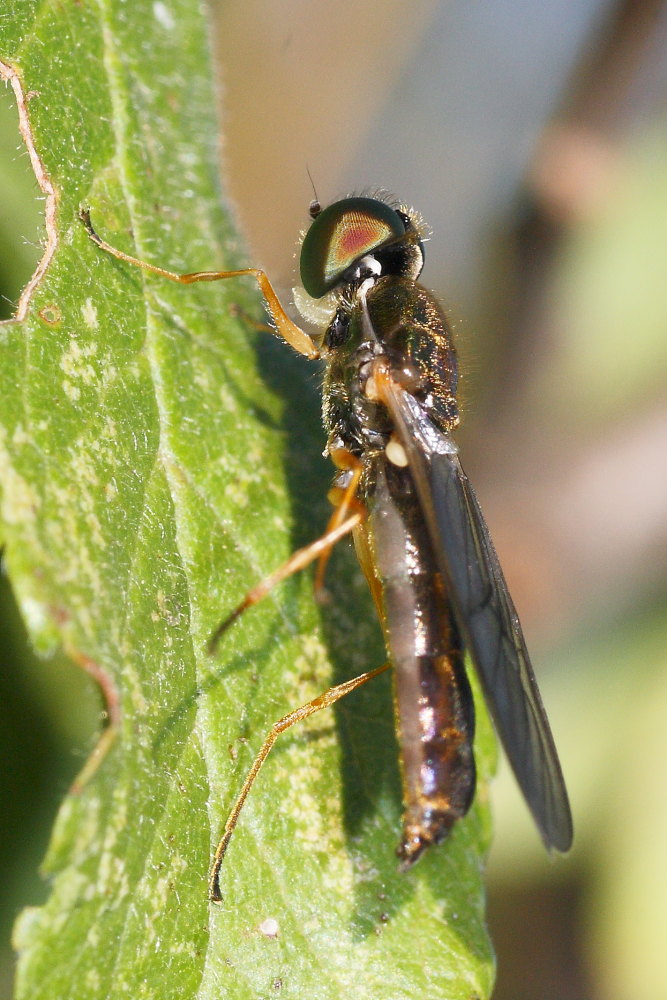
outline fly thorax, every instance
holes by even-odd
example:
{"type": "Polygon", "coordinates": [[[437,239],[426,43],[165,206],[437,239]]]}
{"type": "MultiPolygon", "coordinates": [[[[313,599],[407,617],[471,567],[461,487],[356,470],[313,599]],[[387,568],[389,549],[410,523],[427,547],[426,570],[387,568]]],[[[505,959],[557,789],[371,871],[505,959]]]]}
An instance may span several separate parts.
{"type": "Polygon", "coordinates": [[[458,410],[456,399],[458,376],[457,360],[450,327],[447,318],[433,295],[412,279],[401,276],[388,276],[380,279],[369,288],[364,297],[365,326],[374,332],[377,348],[387,360],[387,366],[392,378],[419,401],[437,425],[447,432],[458,424],[458,410]]]}
{"type": "Polygon", "coordinates": [[[380,348],[376,340],[364,338],[358,305],[354,299],[350,302],[342,303],[328,328],[325,340],[327,346],[325,375],[323,389],[323,419],[330,438],[335,437],[341,440],[346,449],[357,455],[383,451],[392,429],[388,413],[383,405],[368,396],[366,387],[380,348]]]}
{"type": "Polygon", "coordinates": [[[380,402],[368,398],[363,390],[361,380],[357,380],[356,384],[348,383],[345,392],[340,383],[330,385],[330,391],[324,393],[323,412],[324,425],[329,433],[329,440],[334,439],[354,455],[371,454],[384,451],[392,433],[392,425],[386,409],[380,402]]]}

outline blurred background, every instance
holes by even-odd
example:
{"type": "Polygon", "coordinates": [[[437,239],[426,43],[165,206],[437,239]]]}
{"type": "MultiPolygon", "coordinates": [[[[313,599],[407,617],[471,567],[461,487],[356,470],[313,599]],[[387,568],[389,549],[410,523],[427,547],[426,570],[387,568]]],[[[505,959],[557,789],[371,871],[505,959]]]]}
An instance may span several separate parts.
{"type": "MultiPolygon", "coordinates": [[[[308,170],[323,204],[354,191],[385,188],[420,211],[433,230],[422,282],[442,296],[453,322],[462,365],[463,425],[458,437],[466,469],[475,484],[524,626],[573,800],[576,845],[568,858],[547,858],[505,765],[492,790],[497,829],[489,867],[491,932],[498,954],[497,1000],[667,1000],[667,122],[667,9],[659,2],[471,0],[340,0],[335,4],[302,0],[230,0],[212,5],[219,70],[222,174],[252,263],[264,266],[286,296],[294,283],[294,250],[313,194],[308,170]]],[[[3,580],[0,651],[2,786],[0,933],[6,943],[17,908],[45,893],[35,874],[57,803],[80,766],[98,723],[100,704],[95,689],[67,663],[33,661],[3,580]]],[[[41,205],[17,131],[10,93],[0,92],[0,288],[7,315],[34,266],[41,238],[41,205]]]]}

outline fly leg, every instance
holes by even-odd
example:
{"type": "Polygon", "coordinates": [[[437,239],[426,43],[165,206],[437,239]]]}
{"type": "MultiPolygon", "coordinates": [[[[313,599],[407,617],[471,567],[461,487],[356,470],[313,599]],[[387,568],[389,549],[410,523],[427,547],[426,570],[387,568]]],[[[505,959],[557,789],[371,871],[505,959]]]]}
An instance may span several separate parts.
{"type": "Polygon", "coordinates": [[[176,283],[189,284],[200,282],[221,280],[249,275],[255,279],[265,300],[270,315],[280,336],[298,352],[311,359],[320,358],[320,351],[310,336],[293,322],[286,313],[266,273],[258,268],[247,268],[239,270],[219,271],[207,271],[187,273],[176,273],[161,267],[147,263],[114,247],[101,238],[93,229],[88,208],[80,208],[79,216],[91,240],[100,248],[118,259],[176,283]]]}
{"type": "MultiPolygon", "coordinates": [[[[296,723],[322,709],[328,707],[387,668],[389,663],[344,683],[331,688],[315,699],[289,713],[273,725],[254,761],[225,825],[222,837],[215,853],[209,881],[209,898],[215,902],[221,901],[219,874],[226,849],[244,803],[261,767],[279,735],[296,723]]],[[[322,536],[293,554],[284,564],[254,587],[243,600],[217,628],[208,642],[209,652],[213,652],[221,636],[244,611],[261,600],[280,582],[319,558],[326,557],[337,542],[361,523],[366,512],[360,507],[334,526],[330,524],[322,536]]],[[[346,511],[351,506],[348,500],[346,511]]]]}
{"type": "Polygon", "coordinates": [[[263,599],[280,582],[307,566],[316,559],[328,553],[338,541],[360,524],[364,516],[364,512],[360,510],[353,513],[334,528],[328,527],[323,535],[303,548],[296,551],[285,563],[250,590],[239,604],[220,624],[215,630],[208,641],[208,651],[213,654],[222,635],[243,612],[263,599]]]}
{"type": "Polygon", "coordinates": [[[220,871],[224,856],[246,798],[263,764],[280,734],[295,724],[323,709],[327,708],[371,679],[388,669],[390,663],[385,663],[380,667],[360,675],[339,685],[330,688],[318,697],[287,714],[273,725],[259,751],[247,776],[226,822],[222,836],[214,855],[209,881],[209,899],[213,902],[221,902],[222,898],[219,881],[220,871]]]}
{"type": "MultiPolygon", "coordinates": [[[[365,513],[365,508],[356,499],[356,493],[363,469],[363,464],[359,458],[343,447],[329,450],[329,454],[336,468],[351,473],[348,484],[343,488],[335,486],[329,491],[328,498],[335,508],[327,527],[327,531],[333,531],[344,521],[350,510],[365,513]]],[[[316,600],[321,603],[325,601],[324,577],[332,549],[328,548],[319,556],[314,586],[316,600]]]]}

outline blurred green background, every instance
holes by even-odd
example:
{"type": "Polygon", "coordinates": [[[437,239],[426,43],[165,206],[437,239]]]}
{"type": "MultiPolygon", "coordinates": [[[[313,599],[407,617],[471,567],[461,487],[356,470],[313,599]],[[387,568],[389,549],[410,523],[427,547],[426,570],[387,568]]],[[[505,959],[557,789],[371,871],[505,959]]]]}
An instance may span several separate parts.
{"type": "MultiPolygon", "coordinates": [[[[667,15],[663,3],[471,2],[372,0],[331,4],[276,0],[235,0],[213,6],[221,82],[222,171],[248,245],[248,261],[263,265],[287,296],[293,282],[295,236],[307,222],[311,174],[323,204],[352,191],[384,186],[418,209],[433,228],[423,280],[443,297],[453,318],[463,368],[463,425],[459,438],[466,468],[476,486],[526,631],[573,799],[576,845],[568,859],[547,859],[505,766],[492,790],[498,827],[489,867],[491,931],[499,954],[497,1000],[667,1000],[664,929],[667,925],[667,402],[667,15]]],[[[3,578],[1,624],[2,851],[0,992],[10,992],[10,928],[19,907],[40,901],[46,891],[36,872],[57,805],[92,744],[101,706],[95,687],[64,659],[35,661],[3,578]]],[[[19,136],[10,91],[0,91],[0,292],[7,316],[34,267],[42,239],[41,204],[19,136]]]]}

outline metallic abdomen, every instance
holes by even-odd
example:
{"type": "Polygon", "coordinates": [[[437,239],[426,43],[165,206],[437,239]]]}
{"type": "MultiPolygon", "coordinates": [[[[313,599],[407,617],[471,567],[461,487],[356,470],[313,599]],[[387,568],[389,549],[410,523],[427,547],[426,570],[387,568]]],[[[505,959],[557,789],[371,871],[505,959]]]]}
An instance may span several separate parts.
{"type": "Polygon", "coordinates": [[[442,841],[455,821],[467,813],[475,793],[475,768],[473,755],[474,709],[469,683],[464,668],[461,644],[408,470],[391,465],[382,453],[369,459],[360,494],[369,511],[368,519],[356,530],[355,539],[358,555],[377,604],[395,674],[395,698],[401,748],[404,801],[403,841],[397,850],[405,868],[410,866],[430,844],[442,841]]]}

